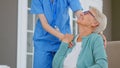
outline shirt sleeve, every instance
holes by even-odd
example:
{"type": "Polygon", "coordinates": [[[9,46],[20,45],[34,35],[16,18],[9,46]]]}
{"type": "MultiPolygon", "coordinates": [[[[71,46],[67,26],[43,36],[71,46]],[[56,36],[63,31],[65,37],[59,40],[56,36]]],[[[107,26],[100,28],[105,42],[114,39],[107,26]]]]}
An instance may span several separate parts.
{"type": "Polygon", "coordinates": [[[30,12],[33,14],[43,14],[43,8],[41,0],[32,0],[31,4],[31,8],[30,12]]]}
{"type": "Polygon", "coordinates": [[[68,3],[73,12],[76,12],[78,10],[83,10],[83,9],[79,0],[68,0],[68,3]]]}
{"type": "Polygon", "coordinates": [[[54,57],[52,65],[53,65],[53,68],[59,68],[60,66],[60,65],[64,59],[65,57],[65,55],[68,49],[68,43],[62,42],[57,52],[54,57]]]}
{"type": "Polygon", "coordinates": [[[94,45],[93,48],[93,55],[95,60],[95,64],[87,68],[108,68],[108,64],[106,52],[104,47],[104,43],[102,37],[100,35],[96,40],[94,45]]]}

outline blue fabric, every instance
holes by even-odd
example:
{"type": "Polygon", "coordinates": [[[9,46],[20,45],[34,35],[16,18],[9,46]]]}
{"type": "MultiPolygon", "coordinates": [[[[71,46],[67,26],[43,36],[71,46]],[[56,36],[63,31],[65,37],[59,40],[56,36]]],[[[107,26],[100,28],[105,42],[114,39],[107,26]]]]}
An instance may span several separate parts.
{"type": "Polygon", "coordinates": [[[34,44],[35,45],[34,50],[34,63],[33,68],[52,68],[52,62],[55,52],[56,51],[48,51],[41,48],[41,45],[47,45],[41,42],[35,41],[34,44]]]}
{"type": "MultiPolygon", "coordinates": [[[[79,0],[54,0],[53,4],[51,1],[52,0],[32,0],[31,9],[31,13],[34,14],[44,14],[46,17],[49,25],[54,28],[56,27],[59,28],[60,32],[62,32],[64,34],[69,33],[69,34],[71,33],[70,28],[70,18],[68,12],[68,8],[70,7],[74,12],[78,10],[82,10],[82,8],[80,4],[79,0]]],[[[36,40],[40,40],[40,39],[44,40],[48,40],[54,42],[60,42],[60,40],[46,31],[45,31],[41,25],[40,21],[38,18],[36,25],[33,39],[36,40]]]]}
{"type": "MultiPolygon", "coordinates": [[[[69,34],[71,33],[70,28],[70,18],[68,12],[69,6],[74,12],[81,9],[82,11],[82,8],[79,2],[79,0],[54,0],[53,4],[51,1],[52,0],[32,0],[31,7],[31,11],[29,11],[33,14],[44,14],[47,20],[49,25],[54,28],[59,28],[60,32],[64,34],[69,33],[69,34]]],[[[36,22],[36,24],[34,34],[33,41],[34,39],[34,51],[35,49],[34,54],[34,68],[51,68],[53,55],[52,52],[56,52],[58,49],[61,42],[60,40],[46,31],[44,30],[41,24],[41,22],[39,18],[36,22]]]]}
{"type": "Polygon", "coordinates": [[[47,51],[37,50],[35,50],[34,57],[34,63],[33,68],[52,68],[52,60],[54,55],[52,55],[52,53],[47,51]],[[38,57],[39,57],[39,58],[38,59],[38,57]],[[48,62],[48,60],[49,60],[49,61],[48,62]]]}
{"type": "Polygon", "coordinates": [[[56,49],[57,49],[59,48],[52,49],[52,51],[48,48],[52,48],[53,47],[48,44],[45,44],[49,42],[44,43],[44,41],[34,41],[34,59],[33,68],[52,68],[52,62],[54,55],[56,51],[56,49]],[[44,47],[44,48],[41,47],[45,46],[44,47]],[[54,51],[53,52],[53,50],[54,50],[54,51]]]}

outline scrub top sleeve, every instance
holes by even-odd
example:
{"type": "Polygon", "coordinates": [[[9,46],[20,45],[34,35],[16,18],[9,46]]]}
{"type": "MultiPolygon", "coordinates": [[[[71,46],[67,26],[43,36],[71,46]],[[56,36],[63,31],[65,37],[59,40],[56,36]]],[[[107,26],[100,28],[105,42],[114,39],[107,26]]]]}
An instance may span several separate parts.
{"type": "Polygon", "coordinates": [[[78,10],[83,10],[83,9],[79,0],[68,0],[68,3],[73,12],[76,12],[78,10]]]}
{"type": "Polygon", "coordinates": [[[33,14],[43,14],[43,10],[42,3],[40,0],[32,0],[31,4],[31,8],[30,12],[33,14]]]}

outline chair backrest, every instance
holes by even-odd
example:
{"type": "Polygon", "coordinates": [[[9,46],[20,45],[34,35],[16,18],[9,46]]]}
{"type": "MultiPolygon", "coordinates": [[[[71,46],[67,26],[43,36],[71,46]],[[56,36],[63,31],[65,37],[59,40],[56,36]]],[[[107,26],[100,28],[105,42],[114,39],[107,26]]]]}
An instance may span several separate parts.
{"type": "Polygon", "coordinates": [[[108,42],[106,50],[108,57],[108,64],[109,68],[120,68],[120,41],[110,41],[112,42],[108,42]]]}

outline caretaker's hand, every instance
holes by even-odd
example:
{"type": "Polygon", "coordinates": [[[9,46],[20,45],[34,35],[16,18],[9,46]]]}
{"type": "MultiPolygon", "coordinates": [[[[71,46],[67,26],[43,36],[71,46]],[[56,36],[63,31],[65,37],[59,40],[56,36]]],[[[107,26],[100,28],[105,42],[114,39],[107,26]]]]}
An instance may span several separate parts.
{"type": "Polygon", "coordinates": [[[75,12],[75,14],[77,17],[78,18],[79,18],[84,16],[84,13],[80,10],[79,10],[75,12]]]}
{"type": "Polygon", "coordinates": [[[71,34],[65,34],[63,39],[62,40],[63,42],[70,43],[73,39],[73,35],[71,34]]]}
{"type": "Polygon", "coordinates": [[[74,37],[72,34],[65,34],[63,39],[61,40],[64,42],[69,43],[69,47],[72,47],[73,46],[72,41],[74,37]]]}
{"type": "Polygon", "coordinates": [[[106,49],[107,44],[107,40],[104,34],[102,33],[104,32],[100,32],[101,37],[102,36],[104,42],[104,46],[106,49]]]}

